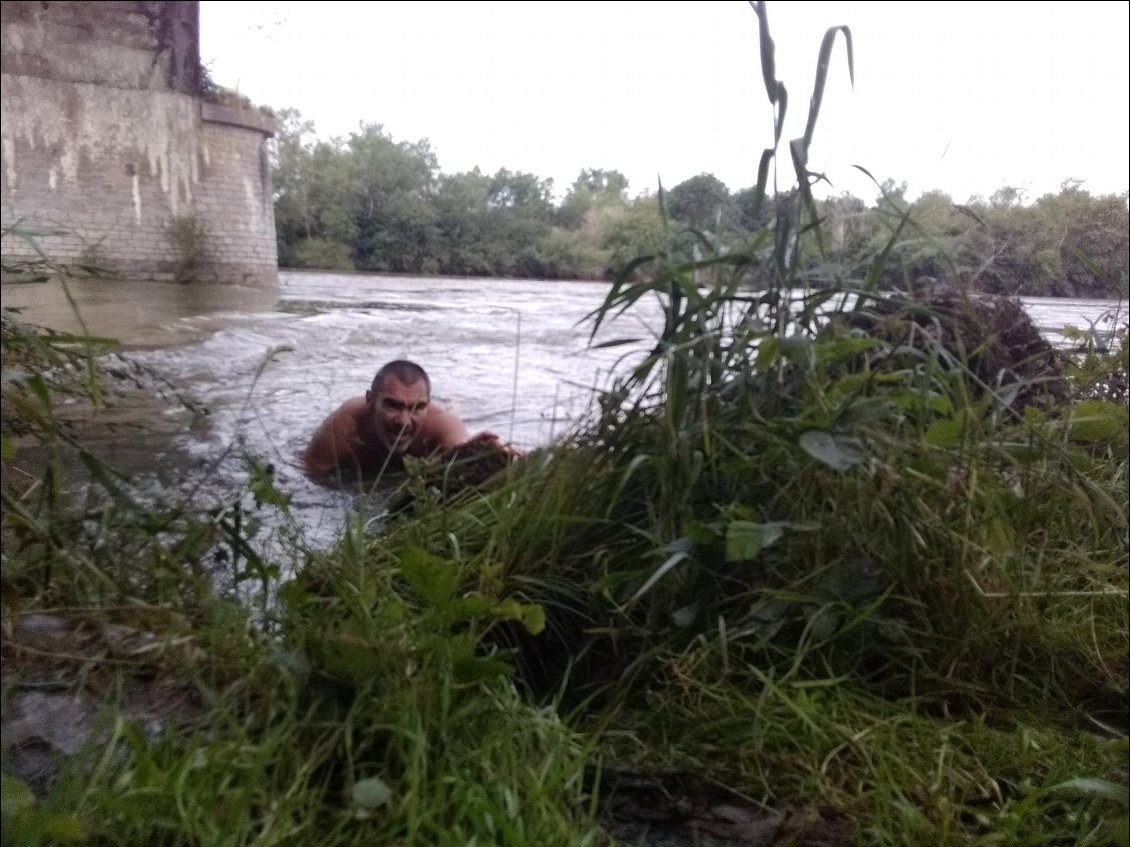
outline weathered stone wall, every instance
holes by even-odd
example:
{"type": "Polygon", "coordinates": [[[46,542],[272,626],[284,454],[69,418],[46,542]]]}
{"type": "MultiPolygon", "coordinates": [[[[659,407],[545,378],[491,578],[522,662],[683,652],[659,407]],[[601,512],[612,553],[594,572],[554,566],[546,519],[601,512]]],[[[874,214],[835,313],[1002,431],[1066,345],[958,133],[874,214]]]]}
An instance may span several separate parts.
{"type": "Polygon", "coordinates": [[[84,262],[104,267],[131,278],[169,280],[190,272],[192,279],[271,286],[277,281],[277,258],[267,147],[274,121],[254,108],[207,103],[199,99],[198,8],[197,2],[3,2],[0,23],[0,95],[3,166],[2,213],[4,234],[0,248],[7,259],[36,257],[30,237],[50,259],[66,263],[84,262]]]}

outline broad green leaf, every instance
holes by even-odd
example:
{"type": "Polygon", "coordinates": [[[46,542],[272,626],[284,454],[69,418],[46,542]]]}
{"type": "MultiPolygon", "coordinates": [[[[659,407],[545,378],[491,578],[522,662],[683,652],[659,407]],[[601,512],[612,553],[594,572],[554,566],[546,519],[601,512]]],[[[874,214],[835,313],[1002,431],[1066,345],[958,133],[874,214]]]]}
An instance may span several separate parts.
{"type": "Polygon", "coordinates": [[[892,412],[893,405],[886,397],[859,397],[851,402],[841,415],[840,420],[841,425],[853,426],[877,424],[883,420],[892,412]]]}
{"type": "Polygon", "coordinates": [[[755,362],[755,368],[758,372],[763,373],[767,371],[775,362],[780,354],[780,344],[776,336],[769,336],[762,340],[758,348],[758,353],[755,362]]]}
{"type": "Polygon", "coordinates": [[[469,684],[488,679],[510,675],[513,671],[512,665],[502,659],[473,656],[469,656],[455,660],[452,667],[453,676],[456,682],[462,684],[469,684]]]}
{"type": "Polygon", "coordinates": [[[498,603],[491,611],[501,620],[516,620],[521,622],[531,634],[536,635],[544,629],[545,623],[544,609],[538,604],[523,604],[513,599],[507,599],[498,603]]]}
{"type": "Polygon", "coordinates": [[[545,629],[546,621],[544,608],[538,604],[523,604],[521,616],[521,620],[528,632],[532,635],[538,635],[545,629]]]}
{"type": "Polygon", "coordinates": [[[716,542],[722,535],[723,528],[720,522],[708,522],[692,521],[683,527],[684,536],[693,544],[706,545],[716,542]]]}
{"type": "Polygon", "coordinates": [[[447,619],[451,622],[465,621],[491,613],[495,605],[491,598],[479,594],[455,598],[446,610],[447,614],[447,619]]]}
{"type": "Polygon", "coordinates": [[[328,644],[324,656],[324,664],[327,671],[338,676],[360,682],[370,679],[377,675],[381,669],[380,659],[372,645],[353,637],[343,636],[328,644]]]}
{"type": "Polygon", "coordinates": [[[894,390],[887,396],[897,406],[907,411],[915,411],[924,408],[939,414],[952,414],[952,403],[945,396],[932,392],[908,390],[894,390]]]}
{"type": "Polygon", "coordinates": [[[70,843],[85,841],[86,833],[79,818],[72,814],[50,814],[44,816],[42,821],[43,831],[52,841],[70,843]]]}
{"type": "Polygon", "coordinates": [[[36,799],[29,786],[21,780],[15,777],[7,775],[0,775],[0,813],[5,821],[11,821],[22,812],[36,805],[36,799]]]}
{"type": "Polygon", "coordinates": [[[729,523],[726,530],[725,555],[727,561],[746,561],[755,558],[762,550],[778,541],[783,536],[783,526],[780,522],[758,523],[742,520],[734,520],[729,523]]]}
{"type": "Polygon", "coordinates": [[[799,446],[812,457],[836,470],[845,471],[862,461],[867,456],[863,444],[857,437],[834,434],[824,431],[812,431],[804,432],[799,439],[799,446]]]}
{"type": "Polygon", "coordinates": [[[844,337],[818,343],[814,345],[813,350],[819,361],[833,362],[852,357],[860,352],[883,346],[882,342],[873,338],[866,338],[844,337]]]}
{"type": "Polygon", "coordinates": [[[423,598],[436,605],[442,605],[450,601],[458,586],[459,574],[454,563],[439,558],[420,548],[410,548],[401,556],[401,571],[407,581],[423,598]]]}
{"type": "Polygon", "coordinates": [[[780,352],[791,362],[802,365],[806,363],[812,349],[812,344],[811,340],[803,336],[797,335],[791,335],[780,339],[780,352]]]}
{"type": "Polygon", "coordinates": [[[963,437],[967,427],[967,417],[964,411],[960,411],[957,415],[934,422],[927,430],[924,436],[925,443],[933,446],[944,447],[952,446],[960,442],[963,437]]]}
{"type": "Polygon", "coordinates": [[[1073,441],[1090,444],[1111,442],[1125,437],[1130,423],[1130,413],[1126,406],[1101,400],[1088,400],[1077,403],[1073,410],[1073,417],[1070,434],[1073,441]]]}
{"type": "Polygon", "coordinates": [[[270,465],[265,465],[251,461],[249,489],[259,503],[276,506],[284,510],[289,507],[291,499],[290,495],[285,495],[278,491],[274,484],[274,468],[270,465]]]}

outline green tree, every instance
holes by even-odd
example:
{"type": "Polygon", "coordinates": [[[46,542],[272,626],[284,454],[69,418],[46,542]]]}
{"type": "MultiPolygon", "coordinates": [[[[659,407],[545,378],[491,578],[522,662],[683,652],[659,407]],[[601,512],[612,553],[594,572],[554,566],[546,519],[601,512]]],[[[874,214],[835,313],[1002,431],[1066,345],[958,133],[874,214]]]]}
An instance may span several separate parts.
{"type": "Polygon", "coordinates": [[[536,260],[544,277],[554,279],[604,279],[608,272],[609,254],[592,239],[589,233],[583,230],[573,230],[555,226],[538,242],[536,260]]]}
{"type": "Polygon", "coordinates": [[[1024,190],[1005,185],[993,193],[987,202],[976,197],[964,209],[968,221],[962,245],[962,264],[965,270],[965,280],[973,289],[999,294],[1039,293],[1044,281],[1058,276],[1056,251],[1048,249],[1046,222],[1041,222],[1041,216],[1024,206],[1024,190]]]}
{"type": "Polygon", "coordinates": [[[837,196],[824,199],[818,203],[818,207],[827,246],[830,256],[841,261],[848,257],[858,257],[864,250],[868,233],[868,229],[865,219],[866,207],[863,201],[845,192],[837,196]]]}
{"type": "Polygon", "coordinates": [[[298,241],[312,237],[312,220],[308,194],[311,182],[311,168],[315,129],[313,122],[302,118],[296,109],[281,109],[277,114],[277,129],[271,149],[272,176],[279,261],[282,266],[295,265],[293,247],[298,241]]]}
{"type": "Polygon", "coordinates": [[[491,180],[488,196],[488,204],[491,208],[518,212],[532,220],[549,221],[553,214],[552,196],[553,190],[553,179],[543,181],[531,174],[500,169],[491,180]]]}
{"type": "Polygon", "coordinates": [[[625,265],[638,256],[653,254],[669,248],[671,241],[670,231],[661,214],[657,197],[647,196],[638,199],[626,208],[625,212],[609,226],[602,245],[609,253],[609,269],[614,274],[619,272],[625,265]]]}
{"type": "Polygon", "coordinates": [[[432,201],[435,214],[436,240],[434,254],[441,272],[454,275],[487,275],[493,272],[497,260],[490,237],[488,198],[493,178],[484,175],[476,168],[470,172],[441,176],[432,201]]]}
{"type": "Polygon", "coordinates": [[[340,271],[351,271],[355,269],[349,245],[320,238],[307,238],[299,241],[293,248],[293,267],[340,271]]]}
{"type": "Polygon", "coordinates": [[[554,212],[552,200],[553,180],[540,180],[536,175],[501,169],[493,176],[488,194],[490,236],[495,244],[497,273],[541,278],[547,275],[539,244],[548,236],[554,212]]]}
{"type": "Polygon", "coordinates": [[[345,206],[355,225],[354,256],[358,267],[369,270],[399,272],[433,272],[439,268],[433,254],[435,211],[431,201],[439,164],[426,139],[415,142],[394,142],[380,124],[364,124],[346,140],[348,182],[345,206]]]}
{"type": "Polygon", "coordinates": [[[1127,295],[1128,263],[1128,236],[1130,229],[1129,193],[1092,197],[1077,181],[1069,180],[1063,184],[1058,195],[1045,195],[1035,202],[1032,213],[1044,219],[1045,264],[1055,275],[1040,287],[1048,293],[1090,297],[1113,297],[1127,295]]]}
{"type": "MultiPolygon", "coordinates": [[[[439,269],[446,273],[474,275],[522,275],[539,277],[549,275],[544,243],[549,236],[554,210],[552,199],[552,180],[542,180],[534,175],[502,169],[492,176],[485,176],[477,168],[473,171],[440,178],[433,198],[434,222],[436,238],[435,249],[439,269]]],[[[553,251],[560,258],[560,242],[553,251]]]]}
{"type": "Polygon", "coordinates": [[[624,206],[627,202],[628,179],[617,170],[583,169],[573,183],[565,197],[558,212],[558,220],[561,225],[571,229],[578,229],[583,226],[587,215],[594,210],[612,205],[624,206]]]}
{"type": "Polygon", "coordinates": [[[310,221],[309,236],[346,244],[354,251],[357,227],[348,204],[351,181],[348,153],[342,149],[340,140],[335,139],[329,142],[319,142],[312,151],[309,183],[307,187],[308,216],[310,221]]]}
{"type": "Polygon", "coordinates": [[[728,187],[711,174],[702,173],[679,184],[667,192],[666,203],[668,214],[680,223],[703,232],[719,232],[724,229],[732,228],[736,217],[728,187]]]}
{"type": "MultiPolygon", "coordinates": [[[[553,181],[503,168],[491,176],[475,171],[444,176],[428,141],[396,142],[378,124],[364,124],[346,139],[316,140],[314,125],[292,109],[282,109],[272,153],[280,265],[462,275],[516,275],[545,278],[610,275],[638,255],[661,251],[691,259],[696,247],[684,226],[708,233],[725,251],[776,224],[775,202],[792,202],[787,193],[760,201],[751,187],[732,194],[721,181],[707,172],[688,179],[666,192],[667,223],[654,196],[627,200],[628,181],[619,170],[582,169],[558,208],[553,207],[553,181]]],[[[1028,203],[1023,191],[1009,186],[960,206],[942,191],[928,191],[910,204],[906,184],[886,180],[872,208],[847,193],[817,203],[819,226],[802,235],[799,257],[808,269],[860,279],[895,238],[896,246],[885,258],[881,286],[906,289],[926,279],[953,282],[991,293],[1112,297],[1127,295],[1130,194],[1092,196],[1076,181],[1066,181],[1059,192],[1028,203]]]]}
{"type": "Polygon", "coordinates": [[[732,198],[732,205],[735,227],[739,232],[754,233],[771,225],[775,217],[773,197],[765,196],[758,205],[756,187],[748,187],[735,193],[732,198]]]}
{"type": "Polygon", "coordinates": [[[924,193],[909,206],[907,224],[902,238],[888,261],[887,277],[891,285],[912,286],[925,282],[952,281],[965,275],[958,256],[966,221],[955,208],[952,198],[946,193],[937,190],[924,193]]]}

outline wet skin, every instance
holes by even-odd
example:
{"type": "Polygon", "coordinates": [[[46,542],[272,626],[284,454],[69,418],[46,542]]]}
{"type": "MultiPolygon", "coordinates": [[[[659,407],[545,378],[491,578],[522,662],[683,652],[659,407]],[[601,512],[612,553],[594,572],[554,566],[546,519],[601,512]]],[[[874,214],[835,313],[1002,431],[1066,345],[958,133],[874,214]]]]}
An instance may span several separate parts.
{"type": "Polygon", "coordinates": [[[384,380],[378,392],[369,391],[362,397],[351,398],[328,417],[315,433],[302,458],[308,474],[317,479],[331,478],[344,472],[355,472],[364,475],[379,473],[387,467],[398,466],[404,456],[426,456],[480,439],[489,441],[511,456],[521,452],[502,443],[494,433],[486,432],[473,436],[460,419],[432,403],[426,381],[405,382],[390,373],[384,380]]]}
{"type": "Polygon", "coordinates": [[[431,406],[427,384],[421,380],[414,383],[405,383],[392,374],[384,379],[380,391],[376,395],[371,391],[366,392],[365,398],[369,414],[369,429],[372,435],[384,445],[391,454],[407,454],[420,435],[431,406]]]}

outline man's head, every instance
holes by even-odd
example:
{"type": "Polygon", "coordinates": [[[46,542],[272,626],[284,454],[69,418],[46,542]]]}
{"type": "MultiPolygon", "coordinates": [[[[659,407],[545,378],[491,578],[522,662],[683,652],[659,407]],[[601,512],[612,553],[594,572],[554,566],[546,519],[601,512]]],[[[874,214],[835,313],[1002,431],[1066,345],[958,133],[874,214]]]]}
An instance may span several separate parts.
{"type": "Polygon", "coordinates": [[[425,371],[417,364],[404,360],[396,360],[385,365],[378,371],[366,396],[376,434],[389,450],[395,453],[405,453],[417,437],[420,425],[427,411],[430,400],[430,381],[425,371]]]}

